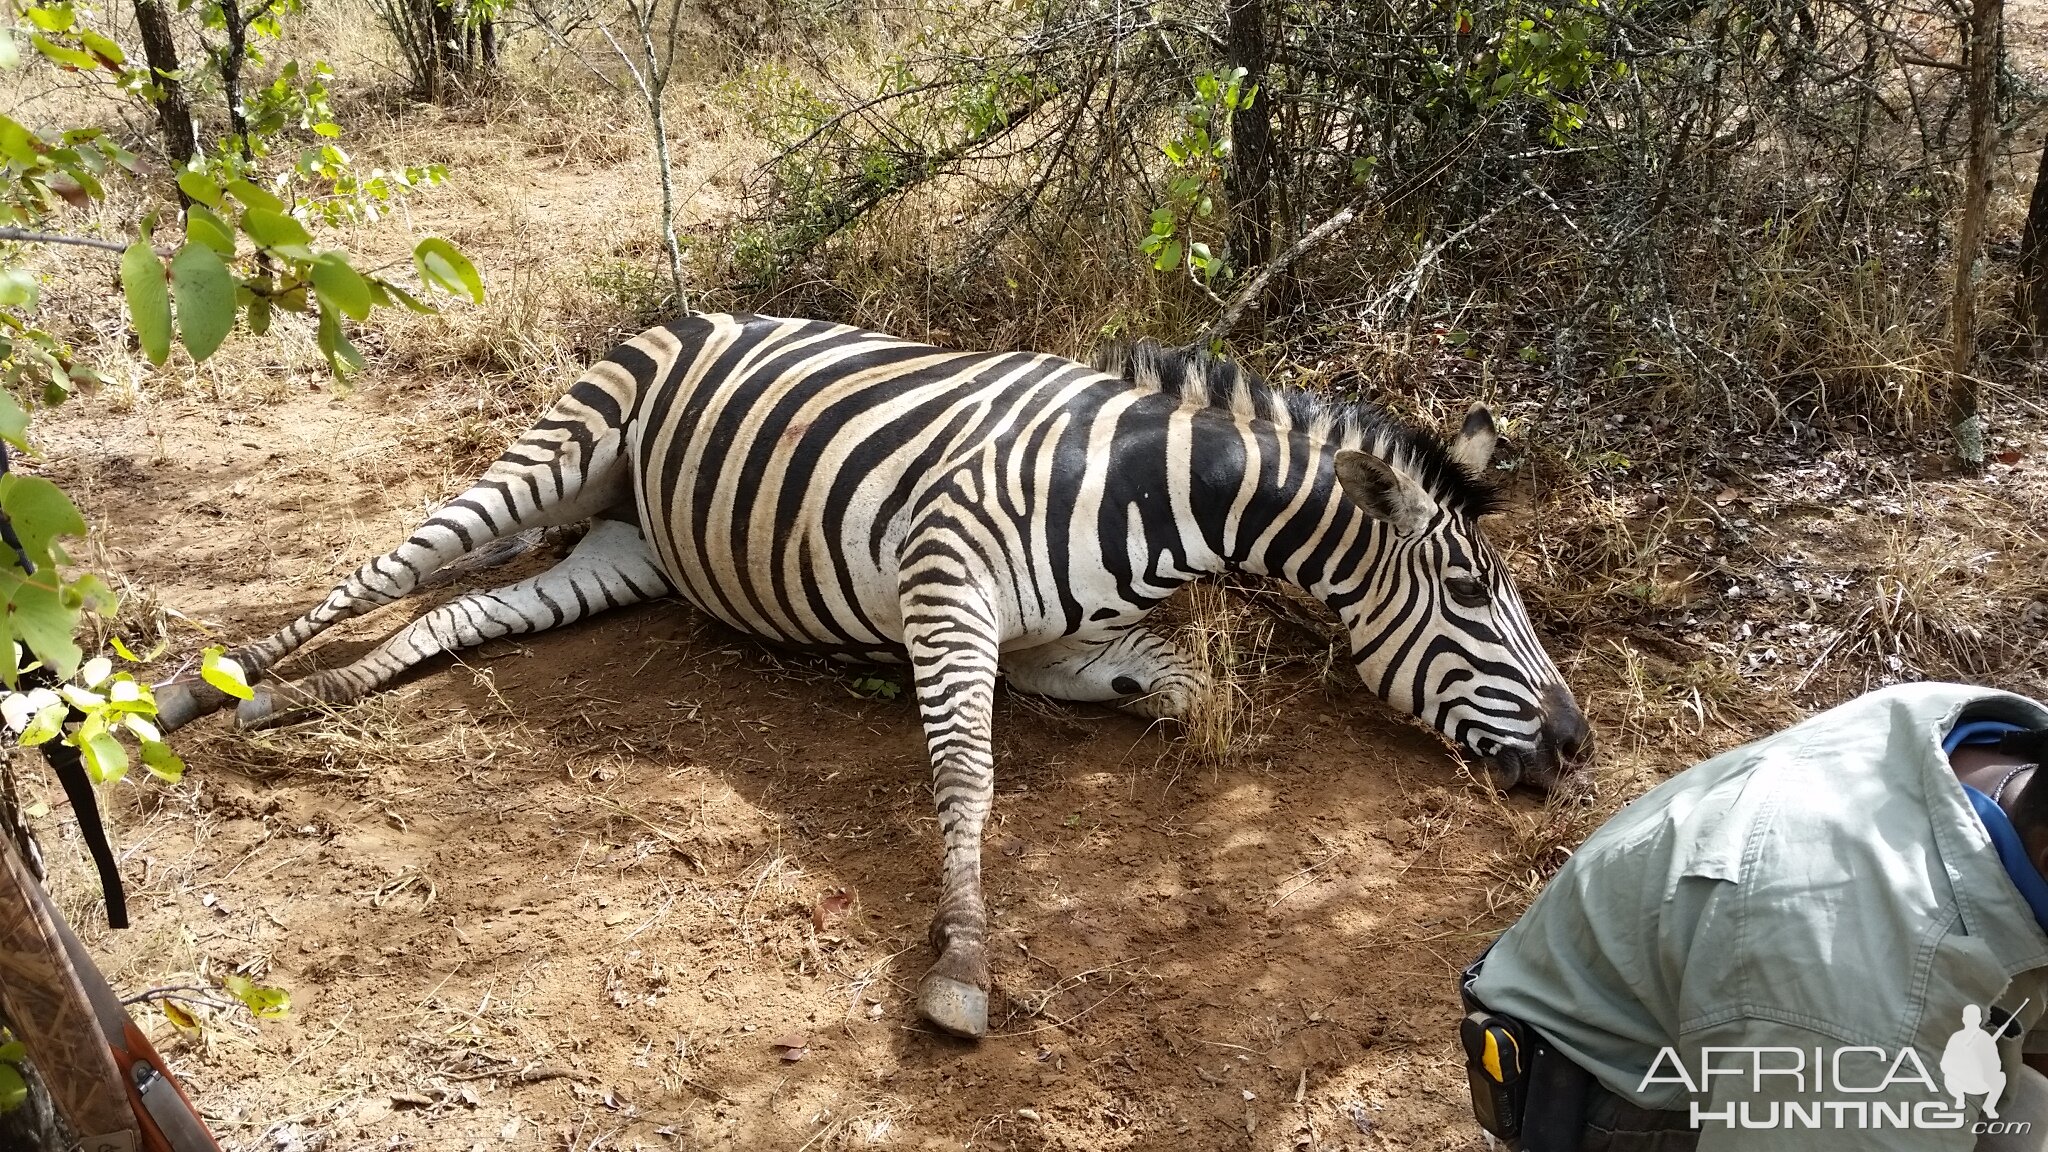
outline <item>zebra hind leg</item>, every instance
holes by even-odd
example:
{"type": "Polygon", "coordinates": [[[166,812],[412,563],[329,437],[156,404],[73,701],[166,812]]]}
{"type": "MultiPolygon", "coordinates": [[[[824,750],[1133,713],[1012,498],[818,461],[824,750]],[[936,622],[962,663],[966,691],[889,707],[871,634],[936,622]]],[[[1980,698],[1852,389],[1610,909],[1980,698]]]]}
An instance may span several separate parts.
{"type": "MultiPolygon", "coordinates": [[[[333,625],[408,596],[426,580],[464,556],[534,528],[577,523],[600,513],[630,496],[619,421],[635,385],[621,366],[607,362],[589,371],[467,491],[441,507],[395,550],[370,560],[334,588],[318,605],[274,634],[230,652],[252,681],[333,625]]],[[[180,679],[155,688],[159,727],[169,731],[228,705],[232,698],[201,681],[180,679]]]]}
{"type": "Polygon", "coordinates": [[[1210,685],[1210,677],[1171,641],[1143,627],[1134,626],[1107,638],[1070,638],[1002,654],[1002,670],[1013,688],[1059,699],[1108,703],[1152,719],[1184,719],[1210,685]]]}
{"type": "Polygon", "coordinates": [[[314,706],[353,703],[407,669],[439,653],[472,647],[492,639],[547,630],[605,610],[670,594],[672,589],[636,524],[600,518],[567,558],[546,572],[507,587],[470,593],[423,615],[356,662],[287,684],[262,685],[237,708],[237,723],[244,727],[263,727],[281,723],[314,706]]]}

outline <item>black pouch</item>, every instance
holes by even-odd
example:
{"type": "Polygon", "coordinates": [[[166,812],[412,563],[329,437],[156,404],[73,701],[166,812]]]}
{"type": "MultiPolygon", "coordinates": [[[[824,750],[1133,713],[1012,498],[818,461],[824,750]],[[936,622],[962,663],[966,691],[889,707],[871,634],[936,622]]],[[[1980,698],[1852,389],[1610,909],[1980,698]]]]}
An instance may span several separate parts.
{"type": "Polygon", "coordinates": [[[1528,1049],[1527,1095],[1519,1141],[1520,1152],[1578,1152],[1584,1134],[1588,1104],[1594,1083],[1592,1076],[1562,1053],[1534,1029],[1526,1029],[1528,1049]]]}
{"type": "Polygon", "coordinates": [[[1469,1012],[1461,1023],[1460,1031],[1475,1119],[1485,1131],[1504,1140],[1512,1140],[1522,1134],[1529,1087],[1527,1030],[1516,1020],[1483,1010],[1469,1012]]]}
{"type": "Polygon", "coordinates": [[[1522,1152],[1575,1152],[1580,1147],[1593,1078],[1551,1044],[1540,1032],[1519,1020],[1488,1010],[1472,990],[1486,956],[1484,951],[1461,975],[1458,988],[1466,1014],[1460,1029],[1475,1117],[1485,1130],[1499,1139],[1510,1141],[1522,1152]]]}

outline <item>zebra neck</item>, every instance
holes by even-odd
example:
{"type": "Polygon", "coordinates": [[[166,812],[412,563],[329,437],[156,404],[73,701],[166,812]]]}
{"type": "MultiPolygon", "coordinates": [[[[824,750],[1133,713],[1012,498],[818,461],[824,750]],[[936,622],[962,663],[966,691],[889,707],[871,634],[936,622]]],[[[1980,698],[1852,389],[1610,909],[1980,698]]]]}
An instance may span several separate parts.
{"type": "Polygon", "coordinates": [[[1201,429],[1193,438],[1193,503],[1202,534],[1223,569],[1288,581],[1324,601],[1331,597],[1334,573],[1354,576],[1379,542],[1379,524],[1364,517],[1336,488],[1333,463],[1338,445],[1299,429],[1280,429],[1267,422],[1237,420],[1227,429],[1201,429]]]}

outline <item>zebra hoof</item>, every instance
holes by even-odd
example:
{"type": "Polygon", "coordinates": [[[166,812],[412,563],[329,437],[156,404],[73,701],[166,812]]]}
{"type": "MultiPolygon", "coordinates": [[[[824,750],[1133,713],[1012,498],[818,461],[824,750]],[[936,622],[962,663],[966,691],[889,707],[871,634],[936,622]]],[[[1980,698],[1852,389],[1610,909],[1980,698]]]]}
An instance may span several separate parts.
{"type": "Polygon", "coordinates": [[[278,692],[267,686],[255,687],[252,697],[239,703],[236,709],[236,726],[247,731],[280,726],[305,709],[305,704],[296,703],[288,697],[295,694],[278,692]]]}
{"type": "Polygon", "coordinates": [[[164,732],[173,731],[195,720],[220,710],[232,702],[232,697],[203,682],[179,681],[164,684],[153,688],[152,693],[157,707],[156,724],[164,732]]]}
{"type": "Polygon", "coordinates": [[[987,1034],[988,995],[986,990],[943,976],[928,974],[921,984],[919,995],[919,1010],[928,1021],[952,1035],[970,1039],[980,1039],[987,1034]]]}

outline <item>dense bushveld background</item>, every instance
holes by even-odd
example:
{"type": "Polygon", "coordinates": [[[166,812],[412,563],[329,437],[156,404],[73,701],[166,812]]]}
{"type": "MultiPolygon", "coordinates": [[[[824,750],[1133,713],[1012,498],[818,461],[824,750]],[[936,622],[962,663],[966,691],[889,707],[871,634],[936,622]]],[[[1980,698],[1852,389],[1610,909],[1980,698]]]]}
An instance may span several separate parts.
{"type": "MultiPolygon", "coordinates": [[[[2037,5],[1758,0],[909,4],[652,0],[205,0],[26,9],[0,93],[9,224],[113,246],[5,243],[6,381],[35,418],[15,467],[69,492],[91,527],[68,570],[83,603],[78,658],[119,636],[147,681],[281,622],[460,486],[615,340],[687,307],[825,316],[953,346],[1084,353],[1107,338],[1211,343],[1268,375],[1449,427],[1477,399],[1502,418],[1500,542],[1602,742],[1580,788],[1551,800],[1495,796],[1342,680],[1323,621],[1296,601],[1248,585],[1201,588],[1169,612],[1218,672],[1219,694],[1188,732],[1006,697],[990,883],[1005,928],[1000,1035],[973,1050],[916,1031],[901,991],[921,971],[932,837],[919,743],[898,680],[765,654],[676,606],[636,610],[569,636],[494,646],[358,707],[269,736],[196,725],[138,771],[105,788],[138,904],[136,930],[106,934],[60,792],[28,756],[9,769],[59,893],[232,1148],[547,1146],[1460,1148],[1476,1146],[1452,1049],[1449,973],[1516,912],[1600,817],[1687,762],[1873,686],[1950,677],[2048,695],[2048,392],[2034,331],[2048,329],[2048,192],[2041,191],[2048,15],[2037,5]],[[162,317],[122,270],[145,223],[173,286],[162,317]],[[219,990],[235,974],[290,992],[291,1010],[259,1021],[219,990]]],[[[344,655],[397,624],[390,609],[335,643],[344,655]]]]}

